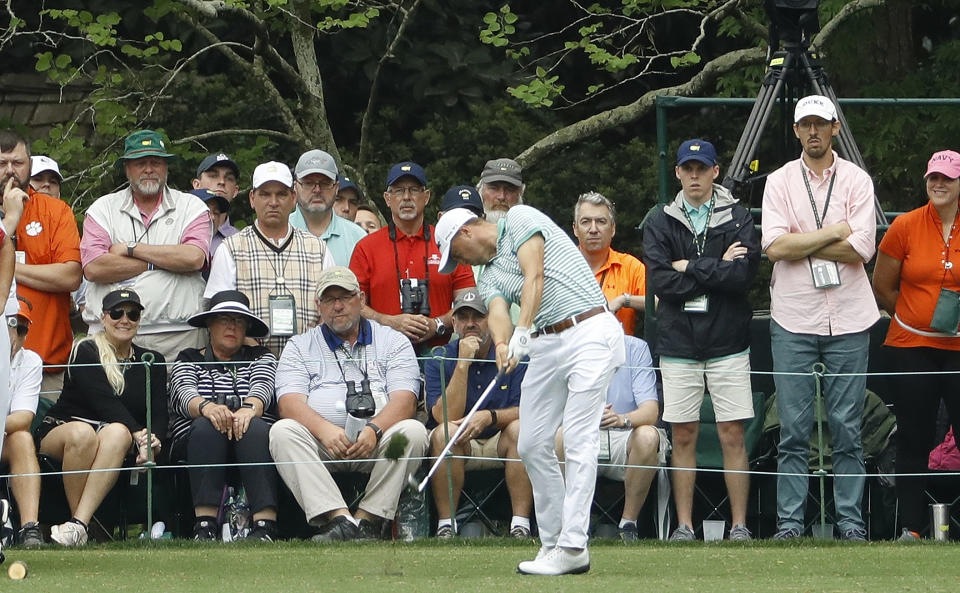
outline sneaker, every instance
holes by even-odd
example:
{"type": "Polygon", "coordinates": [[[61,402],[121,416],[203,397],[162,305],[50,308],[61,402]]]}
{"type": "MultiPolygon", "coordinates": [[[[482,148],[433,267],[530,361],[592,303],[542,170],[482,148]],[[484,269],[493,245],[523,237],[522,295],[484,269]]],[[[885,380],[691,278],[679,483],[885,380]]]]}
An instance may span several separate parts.
{"type": "Polygon", "coordinates": [[[783,527],[776,532],[773,537],[774,540],[788,540],[795,539],[801,537],[801,532],[798,528],[792,527],[783,527]]]}
{"type": "Polygon", "coordinates": [[[82,524],[74,520],[70,520],[62,524],[51,527],[51,539],[55,542],[67,547],[82,546],[86,544],[88,539],[87,530],[82,524]]]}
{"type": "Polygon", "coordinates": [[[358,539],[365,540],[383,540],[383,522],[380,520],[374,520],[360,519],[358,527],[358,539]]]}
{"type": "Polygon", "coordinates": [[[511,528],[509,532],[509,537],[516,539],[526,539],[531,538],[531,533],[530,529],[524,526],[520,525],[516,525],[511,528]]]}
{"type": "Polygon", "coordinates": [[[539,553],[537,559],[520,563],[517,569],[518,573],[532,575],[547,575],[551,576],[569,574],[582,574],[588,572],[590,567],[589,553],[587,549],[576,550],[557,546],[551,549],[541,557],[539,553]]]}
{"type": "Polygon", "coordinates": [[[627,523],[627,524],[619,528],[617,532],[620,540],[625,543],[638,541],[639,537],[637,523],[627,523]]]}
{"type": "Polygon", "coordinates": [[[912,531],[907,528],[903,528],[901,534],[896,541],[903,542],[914,542],[919,541],[922,539],[919,533],[915,531],[912,531]]]}
{"type": "Polygon", "coordinates": [[[28,549],[41,547],[44,543],[40,528],[38,522],[29,522],[20,529],[17,535],[16,541],[23,547],[28,549]]]}
{"type": "Polygon", "coordinates": [[[216,519],[210,517],[208,518],[200,518],[195,523],[193,533],[193,539],[196,541],[214,541],[218,539],[216,519]]]}
{"type": "Polygon", "coordinates": [[[845,541],[858,542],[867,542],[867,533],[863,528],[855,527],[843,531],[841,534],[841,539],[845,541]]]}
{"type": "Polygon", "coordinates": [[[320,532],[312,537],[312,541],[321,543],[339,541],[350,541],[358,538],[360,534],[358,526],[353,523],[346,515],[339,515],[328,522],[320,532]]]}
{"type": "Polygon", "coordinates": [[[452,524],[446,524],[437,528],[436,538],[441,539],[451,539],[456,537],[456,532],[454,529],[452,524]]]}
{"type": "Polygon", "coordinates": [[[277,524],[275,520],[264,520],[255,520],[251,529],[244,539],[248,540],[268,542],[273,542],[277,537],[277,524]]]}
{"type": "Polygon", "coordinates": [[[743,524],[737,524],[732,527],[729,532],[728,537],[729,541],[750,541],[753,539],[750,530],[743,524]]]}
{"type": "Polygon", "coordinates": [[[674,542],[694,541],[696,538],[695,534],[691,527],[684,525],[679,525],[670,536],[669,541],[674,542]]]}

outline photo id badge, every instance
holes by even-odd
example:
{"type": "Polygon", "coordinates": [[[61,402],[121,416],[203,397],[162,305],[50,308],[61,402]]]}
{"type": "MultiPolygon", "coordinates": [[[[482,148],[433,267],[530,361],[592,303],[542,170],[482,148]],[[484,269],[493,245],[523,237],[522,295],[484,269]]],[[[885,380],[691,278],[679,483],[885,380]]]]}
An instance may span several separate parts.
{"type": "Polygon", "coordinates": [[[600,430],[600,445],[598,457],[598,462],[603,463],[609,462],[611,458],[611,451],[610,430],[600,430]]]}
{"type": "Polygon", "coordinates": [[[695,298],[684,301],[683,310],[686,313],[696,313],[700,314],[708,312],[709,298],[706,293],[695,298]]]}
{"type": "Polygon", "coordinates": [[[836,262],[819,262],[815,263],[811,263],[811,267],[815,289],[822,289],[839,286],[840,285],[839,270],[838,266],[836,262]]]}
{"type": "Polygon", "coordinates": [[[293,336],[296,332],[296,309],[293,295],[271,295],[269,298],[269,317],[271,336],[293,336]]]}

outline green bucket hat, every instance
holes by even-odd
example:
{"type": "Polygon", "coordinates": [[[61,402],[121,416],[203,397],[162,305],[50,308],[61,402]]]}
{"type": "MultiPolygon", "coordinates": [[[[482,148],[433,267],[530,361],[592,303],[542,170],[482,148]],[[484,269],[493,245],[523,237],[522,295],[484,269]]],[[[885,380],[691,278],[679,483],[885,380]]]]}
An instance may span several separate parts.
{"type": "Polygon", "coordinates": [[[171,158],[176,155],[166,152],[165,143],[162,135],[156,131],[150,130],[139,130],[132,133],[125,139],[124,152],[119,158],[118,163],[119,164],[126,160],[132,160],[144,157],[153,156],[165,158],[171,158]]]}

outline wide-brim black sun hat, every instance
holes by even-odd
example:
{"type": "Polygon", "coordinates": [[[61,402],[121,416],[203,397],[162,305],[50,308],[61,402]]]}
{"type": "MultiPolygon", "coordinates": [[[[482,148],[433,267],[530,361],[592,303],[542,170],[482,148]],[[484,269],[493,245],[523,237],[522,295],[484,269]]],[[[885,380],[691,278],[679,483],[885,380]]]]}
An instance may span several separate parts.
{"type": "Polygon", "coordinates": [[[194,327],[207,327],[211,318],[223,314],[237,314],[248,318],[248,325],[245,336],[257,338],[269,338],[270,331],[268,325],[250,310],[248,298],[241,292],[233,290],[217,292],[211,299],[208,310],[193,315],[187,320],[188,324],[194,327]]]}

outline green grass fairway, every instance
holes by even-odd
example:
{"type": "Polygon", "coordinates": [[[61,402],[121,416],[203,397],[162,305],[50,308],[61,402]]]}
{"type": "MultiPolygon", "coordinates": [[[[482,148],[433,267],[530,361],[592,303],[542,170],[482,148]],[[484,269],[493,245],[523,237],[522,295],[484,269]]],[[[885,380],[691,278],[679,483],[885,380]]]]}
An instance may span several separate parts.
{"type": "Polygon", "coordinates": [[[806,592],[861,591],[870,593],[960,591],[960,546],[952,544],[899,545],[891,542],[853,545],[807,540],[796,542],[754,542],[746,544],[670,544],[648,541],[630,547],[613,542],[595,543],[591,548],[592,569],[587,575],[559,577],[534,577],[515,574],[516,563],[534,556],[537,544],[494,539],[448,542],[386,543],[319,545],[303,542],[215,545],[173,541],[114,544],[77,549],[8,550],[0,591],[78,592],[91,591],[270,593],[274,592],[441,593],[630,592],[663,593],[675,591],[712,593],[733,592],[806,592]],[[27,561],[31,573],[25,581],[8,581],[4,572],[10,561],[27,561]]]}

